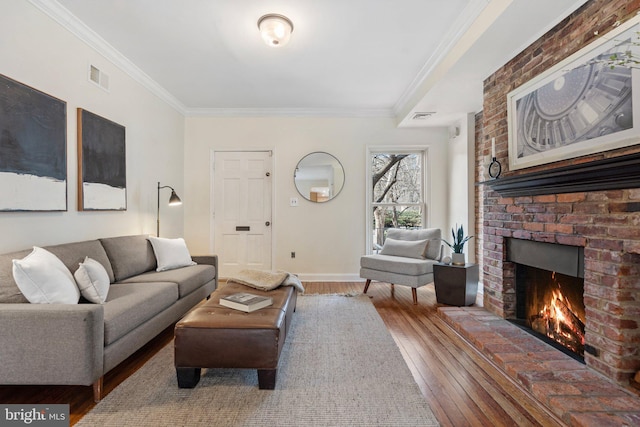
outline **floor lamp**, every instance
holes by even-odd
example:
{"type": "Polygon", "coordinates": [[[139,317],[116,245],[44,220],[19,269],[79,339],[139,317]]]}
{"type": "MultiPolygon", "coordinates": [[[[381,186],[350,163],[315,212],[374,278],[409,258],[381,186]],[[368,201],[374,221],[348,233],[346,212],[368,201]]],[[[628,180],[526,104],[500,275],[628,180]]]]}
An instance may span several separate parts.
{"type": "Polygon", "coordinates": [[[160,237],[159,233],[160,223],[159,212],[160,214],[160,190],[166,188],[171,189],[171,193],[170,198],[168,204],[170,206],[181,205],[182,203],[181,199],[178,196],[173,188],[169,186],[161,186],[159,181],[158,183],[157,190],[157,232],[156,237],[160,237]]]}

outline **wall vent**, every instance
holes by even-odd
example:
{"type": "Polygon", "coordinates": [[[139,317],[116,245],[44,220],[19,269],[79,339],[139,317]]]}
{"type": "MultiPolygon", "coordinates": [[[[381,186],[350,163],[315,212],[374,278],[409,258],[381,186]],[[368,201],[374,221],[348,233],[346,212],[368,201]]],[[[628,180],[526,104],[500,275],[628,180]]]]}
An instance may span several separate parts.
{"type": "Polygon", "coordinates": [[[93,65],[89,65],[89,81],[97,85],[103,89],[107,91],[109,90],[109,76],[105,73],[93,65]]]}
{"type": "Polygon", "coordinates": [[[417,112],[412,116],[412,120],[425,120],[429,118],[431,116],[435,114],[435,112],[417,112]]]}

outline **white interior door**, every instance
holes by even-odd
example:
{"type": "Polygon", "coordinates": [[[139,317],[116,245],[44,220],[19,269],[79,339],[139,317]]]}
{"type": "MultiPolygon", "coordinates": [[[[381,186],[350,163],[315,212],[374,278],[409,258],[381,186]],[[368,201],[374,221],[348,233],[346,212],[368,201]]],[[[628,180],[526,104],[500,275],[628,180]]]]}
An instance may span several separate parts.
{"type": "Polygon", "coordinates": [[[219,256],[220,277],[229,277],[243,269],[272,270],[272,235],[271,231],[272,199],[272,153],[268,152],[214,152],[214,181],[212,198],[214,202],[214,217],[213,236],[215,253],[219,256]]]}

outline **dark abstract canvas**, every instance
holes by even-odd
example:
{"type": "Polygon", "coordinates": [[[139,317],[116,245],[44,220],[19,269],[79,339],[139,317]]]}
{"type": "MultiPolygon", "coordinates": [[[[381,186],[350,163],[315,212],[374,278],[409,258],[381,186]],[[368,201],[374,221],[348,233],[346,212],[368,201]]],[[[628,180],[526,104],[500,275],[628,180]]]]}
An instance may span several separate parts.
{"type": "Polygon", "coordinates": [[[0,211],[67,211],[67,190],[66,179],[67,175],[66,152],[66,102],[60,100],[0,74],[0,211]]]}
{"type": "Polygon", "coordinates": [[[126,194],[126,168],[125,127],[83,109],[78,108],[78,167],[79,171],[78,200],[78,210],[126,210],[127,205],[126,194]]]}

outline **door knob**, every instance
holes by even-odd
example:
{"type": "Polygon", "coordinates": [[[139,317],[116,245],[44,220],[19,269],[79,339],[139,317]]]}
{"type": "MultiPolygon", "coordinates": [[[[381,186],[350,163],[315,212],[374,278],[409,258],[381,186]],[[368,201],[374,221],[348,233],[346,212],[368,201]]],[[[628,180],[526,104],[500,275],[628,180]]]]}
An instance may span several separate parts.
{"type": "Polygon", "coordinates": [[[270,176],[270,172],[266,172],[266,176],[269,177],[270,176]]]}
{"type": "Polygon", "coordinates": [[[268,221],[266,221],[265,224],[265,226],[270,226],[270,222],[268,221]]]}

